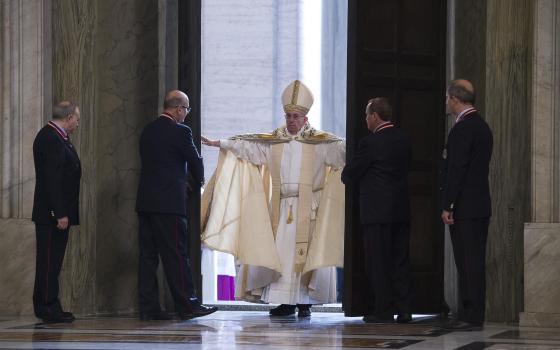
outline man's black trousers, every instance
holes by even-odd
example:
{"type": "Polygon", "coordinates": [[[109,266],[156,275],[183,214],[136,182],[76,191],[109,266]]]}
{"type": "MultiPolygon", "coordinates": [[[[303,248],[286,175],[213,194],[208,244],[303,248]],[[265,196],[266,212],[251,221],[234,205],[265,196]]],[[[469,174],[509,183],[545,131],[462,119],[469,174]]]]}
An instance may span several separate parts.
{"type": "Polygon", "coordinates": [[[176,312],[190,312],[192,304],[197,302],[187,250],[187,221],[185,217],[177,215],[169,214],[139,213],[139,247],[140,251],[139,268],[139,307],[141,313],[152,314],[160,311],[158,288],[156,273],[160,255],[170,291],[175,303],[176,312]]]}
{"type": "Polygon", "coordinates": [[[36,316],[40,318],[46,318],[59,316],[63,311],[58,297],[59,291],[59,276],[63,262],[66,248],[68,240],[69,228],[62,230],[57,229],[56,224],[36,224],[36,268],[33,298],[34,311],[36,316]]]}
{"type": "Polygon", "coordinates": [[[410,273],[409,248],[410,226],[408,222],[400,222],[398,223],[377,223],[364,225],[363,230],[365,271],[369,282],[370,287],[374,294],[374,308],[368,313],[382,319],[393,318],[394,311],[400,314],[409,313],[412,294],[412,285],[410,273]]]}
{"type": "Polygon", "coordinates": [[[460,293],[462,305],[462,309],[459,310],[459,319],[463,321],[476,324],[483,324],[485,316],[485,297],[486,275],[485,271],[486,249],[489,222],[489,218],[477,218],[475,219],[466,219],[462,220],[456,219],[454,224],[449,226],[455,261],[458,272],[460,293]]]}

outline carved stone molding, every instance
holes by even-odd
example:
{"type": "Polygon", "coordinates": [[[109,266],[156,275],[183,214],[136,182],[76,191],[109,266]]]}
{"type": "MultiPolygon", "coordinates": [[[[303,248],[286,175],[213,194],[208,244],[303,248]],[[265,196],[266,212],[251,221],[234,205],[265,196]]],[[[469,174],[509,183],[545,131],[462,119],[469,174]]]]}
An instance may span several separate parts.
{"type": "Polygon", "coordinates": [[[0,111],[1,115],[0,122],[0,236],[2,240],[0,247],[0,298],[3,302],[0,307],[0,314],[8,315],[33,313],[32,295],[35,267],[35,234],[34,225],[30,219],[32,210],[35,179],[32,146],[35,135],[51,112],[50,20],[51,0],[0,1],[0,111]]]}
{"type": "Polygon", "coordinates": [[[560,0],[536,0],[533,21],[533,36],[532,95],[532,120],[531,213],[532,223],[526,223],[524,234],[524,312],[520,312],[520,326],[560,327],[560,308],[558,302],[560,295],[559,270],[560,254],[560,164],[560,37],[560,0]]]}
{"type": "Polygon", "coordinates": [[[0,151],[0,176],[1,180],[0,197],[0,218],[31,218],[34,186],[34,172],[32,150],[32,142],[37,131],[42,127],[45,115],[50,114],[50,101],[45,101],[50,95],[50,73],[47,66],[50,62],[50,44],[49,15],[45,16],[50,10],[50,1],[32,0],[23,1],[1,1],[0,6],[1,27],[0,72],[1,82],[0,109],[2,116],[0,120],[1,136],[0,151]]]}
{"type": "Polygon", "coordinates": [[[560,222],[560,217],[560,158],[560,126],[560,7],[560,2],[556,0],[538,0],[535,7],[534,26],[532,99],[532,199],[532,222],[560,222]]]}

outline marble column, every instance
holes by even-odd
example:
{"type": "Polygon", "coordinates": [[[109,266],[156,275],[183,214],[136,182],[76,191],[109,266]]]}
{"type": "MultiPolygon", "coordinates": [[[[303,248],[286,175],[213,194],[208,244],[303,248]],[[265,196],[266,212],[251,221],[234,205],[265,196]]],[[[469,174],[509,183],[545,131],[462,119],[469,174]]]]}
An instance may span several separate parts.
{"type": "MultiPolygon", "coordinates": [[[[456,0],[451,2],[455,7],[456,18],[453,35],[455,40],[452,61],[455,69],[452,78],[466,78],[474,83],[477,94],[476,105],[494,132],[494,146],[490,174],[493,214],[491,220],[487,249],[487,286],[486,321],[515,322],[523,305],[523,236],[524,224],[530,217],[530,199],[531,130],[529,89],[531,77],[531,14],[533,10],[533,2],[529,0],[491,0],[482,2],[474,0],[456,0]]],[[[453,280],[453,274],[447,265],[446,279],[453,280]]]]}
{"type": "Polygon", "coordinates": [[[518,320],[518,316],[523,306],[523,237],[524,223],[530,218],[531,119],[527,116],[531,114],[529,92],[532,60],[530,47],[532,42],[531,14],[533,10],[533,2],[529,0],[487,0],[486,41],[486,76],[484,101],[485,105],[484,115],[494,135],[494,144],[490,172],[490,182],[492,198],[493,215],[491,220],[487,248],[487,307],[486,320],[491,321],[512,322],[518,320]]]}
{"type": "Polygon", "coordinates": [[[0,80],[1,84],[0,103],[0,132],[1,136],[0,149],[0,235],[2,242],[0,249],[0,314],[29,314],[33,312],[32,297],[35,268],[35,230],[31,218],[35,180],[32,149],[33,139],[51,112],[50,43],[50,0],[0,1],[0,80]]]}
{"type": "Polygon", "coordinates": [[[158,79],[159,66],[158,39],[158,0],[137,1],[96,1],[96,32],[94,58],[96,83],[96,108],[97,136],[95,149],[97,170],[96,184],[97,188],[96,287],[96,309],[98,313],[129,313],[137,309],[137,268],[138,264],[137,217],[134,209],[140,169],[138,146],[139,137],[143,127],[157,116],[160,106],[159,96],[160,86],[158,79]]]}
{"type": "Polygon", "coordinates": [[[63,269],[60,278],[61,289],[60,293],[61,301],[64,307],[78,314],[89,314],[95,312],[95,292],[96,275],[95,271],[96,249],[96,233],[98,218],[96,209],[97,189],[96,139],[98,123],[96,116],[94,57],[94,40],[96,13],[96,2],[92,0],[76,2],[72,0],[53,0],[52,18],[53,42],[52,70],[53,74],[53,103],[63,100],[71,100],[79,106],[81,113],[80,127],[70,137],[80,157],[82,165],[82,178],[80,192],[80,225],[71,228],[63,269]]]}
{"type": "Polygon", "coordinates": [[[520,324],[526,326],[560,327],[560,243],[560,147],[560,107],[558,103],[560,96],[560,0],[536,0],[533,20],[533,69],[532,94],[532,160],[531,169],[532,193],[530,201],[531,205],[531,223],[525,224],[524,239],[524,264],[525,278],[524,311],[520,315],[520,324]]]}

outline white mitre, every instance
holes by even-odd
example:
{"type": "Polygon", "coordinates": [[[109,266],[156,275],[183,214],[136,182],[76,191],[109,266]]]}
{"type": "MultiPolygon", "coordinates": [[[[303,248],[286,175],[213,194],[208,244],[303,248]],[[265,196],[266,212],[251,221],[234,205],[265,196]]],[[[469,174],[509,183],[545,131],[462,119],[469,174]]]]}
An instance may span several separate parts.
{"type": "Polygon", "coordinates": [[[295,80],[286,87],[282,94],[282,101],[285,114],[286,113],[299,113],[305,115],[309,112],[314,100],[313,95],[309,88],[301,82],[299,80],[295,80]]]}

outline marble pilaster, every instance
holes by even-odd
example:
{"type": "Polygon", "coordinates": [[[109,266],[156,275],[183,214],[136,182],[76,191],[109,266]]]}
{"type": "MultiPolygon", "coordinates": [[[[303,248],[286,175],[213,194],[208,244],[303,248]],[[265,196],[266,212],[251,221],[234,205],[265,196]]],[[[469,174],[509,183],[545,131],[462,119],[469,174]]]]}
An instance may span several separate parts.
{"type": "Polygon", "coordinates": [[[33,204],[34,176],[32,149],[32,141],[36,133],[42,126],[45,113],[49,113],[49,109],[45,110],[43,99],[46,81],[44,67],[45,50],[50,41],[44,30],[46,25],[44,15],[49,9],[49,3],[36,0],[27,0],[23,1],[5,1],[0,4],[2,13],[2,49],[0,53],[2,82],[1,109],[3,118],[0,122],[2,130],[0,174],[1,180],[1,207],[0,218],[30,218],[33,204]]]}
{"type": "Polygon", "coordinates": [[[80,225],[71,228],[65,259],[60,278],[61,291],[60,296],[63,306],[79,314],[88,314],[93,312],[95,305],[94,287],[96,280],[95,268],[97,216],[96,208],[97,192],[97,176],[95,147],[98,123],[96,118],[95,81],[93,66],[94,39],[96,10],[96,2],[91,0],[77,2],[70,0],[53,0],[52,22],[53,44],[52,68],[53,74],[53,103],[63,100],[70,100],[78,104],[81,112],[80,126],[70,138],[80,157],[82,165],[82,175],[80,193],[80,225]]]}
{"type": "Polygon", "coordinates": [[[560,223],[531,223],[525,225],[524,242],[525,247],[524,256],[524,268],[525,282],[524,311],[520,315],[520,325],[527,326],[560,327],[560,278],[560,223]]]}
{"type": "Polygon", "coordinates": [[[128,313],[137,309],[137,271],[138,257],[137,234],[137,217],[134,209],[140,168],[138,145],[141,130],[147,123],[155,118],[160,109],[158,73],[159,69],[158,38],[158,0],[138,1],[97,1],[95,49],[96,103],[97,137],[95,150],[97,161],[97,205],[96,270],[97,278],[95,288],[97,313],[128,313]]]}
{"type": "Polygon", "coordinates": [[[531,14],[533,10],[533,2],[529,0],[492,0],[487,2],[486,23],[485,109],[483,114],[494,134],[494,143],[492,159],[490,167],[490,182],[493,214],[491,220],[487,248],[487,306],[486,319],[490,321],[517,322],[519,312],[523,306],[523,234],[524,224],[530,217],[530,190],[531,138],[530,103],[529,92],[531,69],[531,14]]]}
{"type": "Polygon", "coordinates": [[[28,314],[33,312],[32,297],[35,267],[35,230],[31,218],[35,180],[33,161],[32,145],[35,135],[51,112],[50,47],[50,0],[0,1],[0,114],[0,177],[1,181],[0,196],[0,269],[0,314],[28,314]]]}
{"type": "MultiPolygon", "coordinates": [[[[501,0],[478,1],[474,0],[451,0],[456,16],[452,29],[453,43],[450,64],[453,68],[451,79],[464,78],[473,81],[477,94],[476,105],[494,132],[494,146],[490,174],[493,213],[490,226],[487,248],[487,305],[486,320],[514,322],[523,306],[523,226],[530,216],[530,155],[531,123],[529,118],[531,102],[528,94],[531,78],[531,43],[533,2],[528,0],[511,1],[501,0]]],[[[446,262],[446,288],[451,299],[456,293],[454,286],[448,286],[447,281],[455,282],[449,258],[446,262]]]]}
{"type": "Polygon", "coordinates": [[[533,73],[532,94],[533,141],[532,148],[532,194],[532,222],[560,222],[560,129],[558,125],[560,118],[560,108],[558,104],[560,97],[560,33],[560,3],[555,0],[538,0],[535,11],[534,22],[533,73]]]}
{"type": "Polygon", "coordinates": [[[560,163],[559,158],[560,152],[560,108],[558,104],[560,97],[560,14],[560,0],[536,0],[533,24],[533,49],[532,114],[532,156],[531,177],[532,181],[531,212],[531,223],[525,224],[524,259],[525,280],[524,287],[524,312],[520,313],[520,326],[560,327],[560,282],[559,278],[560,274],[560,211],[560,163]]]}

